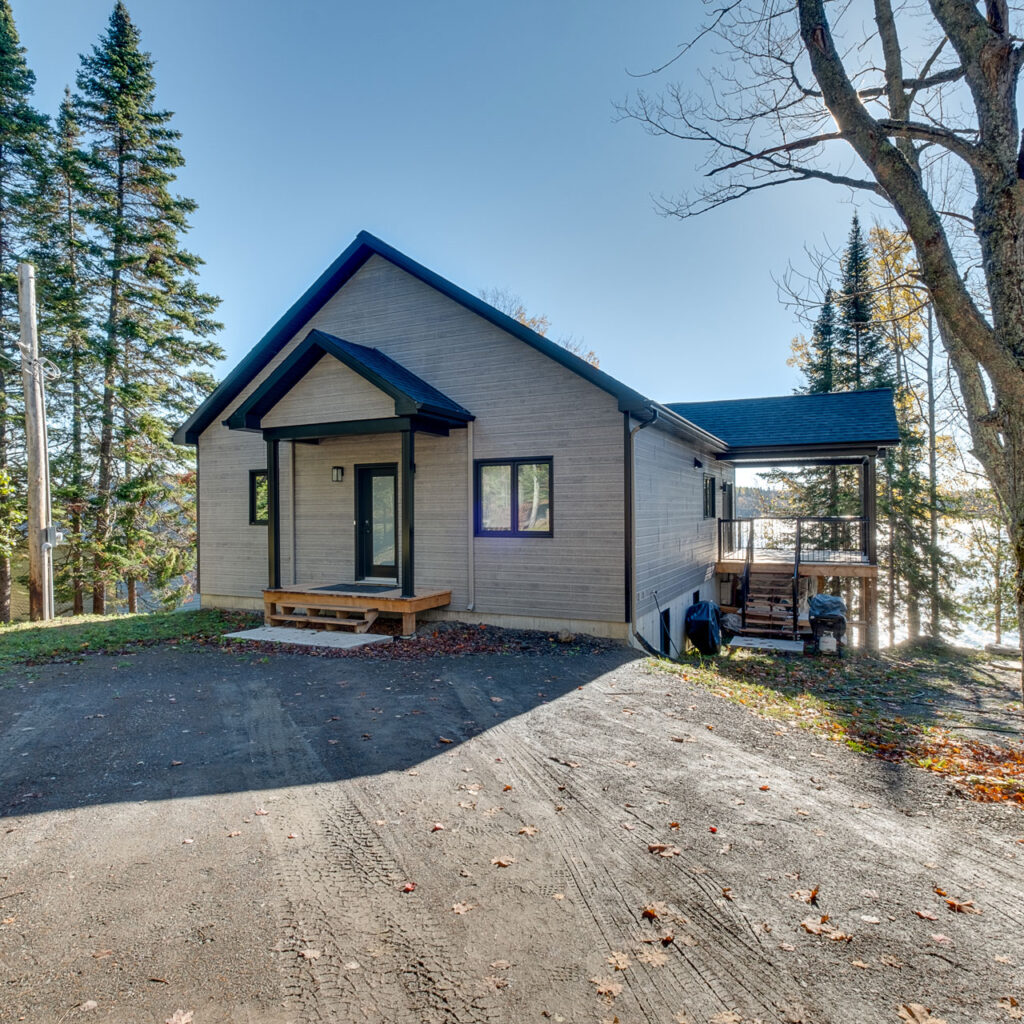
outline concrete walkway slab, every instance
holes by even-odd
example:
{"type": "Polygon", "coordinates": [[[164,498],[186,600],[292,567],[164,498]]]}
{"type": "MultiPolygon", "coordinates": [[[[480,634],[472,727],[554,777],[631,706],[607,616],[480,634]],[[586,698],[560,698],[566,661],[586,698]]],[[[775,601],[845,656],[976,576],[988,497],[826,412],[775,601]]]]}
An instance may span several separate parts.
{"type": "Polygon", "coordinates": [[[362,634],[301,628],[273,626],[264,626],[225,635],[225,638],[334,648],[348,649],[392,640],[392,636],[366,633],[362,634]]]}
{"type": "Polygon", "coordinates": [[[791,653],[803,653],[804,645],[802,641],[796,641],[772,638],[765,638],[741,636],[735,636],[729,642],[729,646],[786,652],[791,653]]]}

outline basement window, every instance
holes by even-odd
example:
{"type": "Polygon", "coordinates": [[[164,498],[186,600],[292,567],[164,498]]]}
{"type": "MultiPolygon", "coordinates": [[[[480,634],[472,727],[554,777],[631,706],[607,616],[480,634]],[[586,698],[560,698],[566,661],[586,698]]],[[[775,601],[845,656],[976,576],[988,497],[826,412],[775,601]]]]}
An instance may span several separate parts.
{"type": "Polygon", "coordinates": [[[269,520],[268,485],[268,475],[267,470],[254,469],[249,471],[249,525],[267,525],[269,520]]]}
{"type": "Polygon", "coordinates": [[[504,460],[476,460],[475,465],[475,535],[480,536],[498,536],[549,537],[553,535],[552,518],[552,457],[504,460]]]}

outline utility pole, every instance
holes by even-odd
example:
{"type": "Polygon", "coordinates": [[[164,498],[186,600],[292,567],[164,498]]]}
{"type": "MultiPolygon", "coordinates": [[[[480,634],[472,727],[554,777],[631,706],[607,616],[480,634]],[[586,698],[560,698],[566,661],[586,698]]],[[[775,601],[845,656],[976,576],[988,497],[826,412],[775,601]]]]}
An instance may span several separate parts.
{"type": "Polygon", "coordinates": [[[28,509],[27,532],[29,563],[29,603],[30,617],[33,621],[48,620],[53,617],[53,592],[52,551],[54,540],[52,524],[43,372],[38,350],[35,289],[35,268],[27,262],[18,265],[18,283],[21,363],[24,395],[27,466],[27,503],[28,509]]]}

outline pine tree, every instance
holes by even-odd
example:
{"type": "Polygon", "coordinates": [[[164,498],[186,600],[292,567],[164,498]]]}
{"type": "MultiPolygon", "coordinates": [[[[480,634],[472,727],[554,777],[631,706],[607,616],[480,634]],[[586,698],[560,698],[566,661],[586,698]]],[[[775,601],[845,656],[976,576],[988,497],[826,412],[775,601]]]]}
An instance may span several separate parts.
{"type": "Polygon", "coordinates": [[[840,260],[841,283],[837,298],[838,316],[835,333],[835,370],[832,390],[858,390],[890,386],[892,382],[892,359],[875,316],[875,300],[871,270],[871,251],[863,236],[858,216],[854,214],[846,248],[840,260]]]}
{"type": "MultiPolygon", "coordinates": [[[[33,221],[33,205],[38,192],[38,179],[43,162],[48,123],[46,117],[34,109],[30,102],[36,77],[28,67],[8,0],[0,0],[0,476],[5,482],[5,520],[16,523],[22,517],[14,511],[23,504],[21,451],[18,436],[22,417],[18,343],[17,264],[24,254],[33,221]]],[[[12,576],[10,545],[0,545],[0,622],[10,621],[12,576]]]]}
{"type": "Polygon", "coordinates": [[[66,526],[66,541],[57,569],[57,591],[62,596],[70,596],[74,615],[84,612],[85,582],[86,517],[93,485],[86,427],[93,418],[96,363],[92,334],[95,327],[98,271],[95,248],[87,234],[85,211],[91,195],[71,93],[67,89],[56,121],[50,161],[44,189],[46,219],[34,257],[38,265],[40,333],[46,343],[46,354],[62,373],[50,388],[48,412],[51,420],[50,439],[54,455],[51,462],[55,519],[66,526]]]}
{"type": "Polygon", "coordinates": [[[99,351],[101,393],[93,527],[93,611],[104,611],[108,587],[120,579],[124,582],[129,610],[135,610],[137,581],[147,576],[161,544],[161,532],[176,522],[175,492],[183,454],[168,441],[172,426],[213,383],[204,368],[222,354],[210,337],[221,327],[212,318],[219,300],[199,291],[194,280],[202,261],[180,245],[196,204],[171,192],[177,169],[183,165],[178,133],[169,126],[173,114],[156,108],[152,57],[141,49],[139,33],[122,2],[117,1],[104,37],[83,59],[77,80],[76,110],[88,141],[89,180],[96,197],[87,214],[96,234],[104,270],[105,300],[99,351]]]}

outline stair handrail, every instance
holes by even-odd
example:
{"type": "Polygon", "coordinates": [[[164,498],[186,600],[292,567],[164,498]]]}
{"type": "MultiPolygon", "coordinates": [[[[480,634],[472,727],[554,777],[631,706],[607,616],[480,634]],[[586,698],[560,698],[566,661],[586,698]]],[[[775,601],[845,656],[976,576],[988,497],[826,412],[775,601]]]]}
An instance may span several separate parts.
{"type": "Polygon", "coordinates": [[[752,518],[748,524],[749,530],[747,543],[745,552],[744,569],[742,580],[742,608],[741,612],[742,626],[746,630],[747,622],[747,608],[749,600],[750,576],[754,553],[754,521],[752,518]]]}
{"type": "Polygon", "coordinates": [[[802,534],[802,518],[797,518],[794,554],[794,566],[792,582],[792,615],[794,640],[798,639],[799,633],[799,571],[801,560],[802,534]]]}

